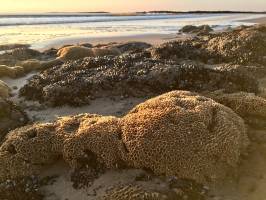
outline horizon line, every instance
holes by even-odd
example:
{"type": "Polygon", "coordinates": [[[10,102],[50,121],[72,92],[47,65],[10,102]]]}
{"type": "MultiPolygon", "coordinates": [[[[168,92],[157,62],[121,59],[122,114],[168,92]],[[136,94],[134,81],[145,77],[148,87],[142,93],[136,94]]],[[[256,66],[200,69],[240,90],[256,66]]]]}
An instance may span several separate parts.
{"type": "Polygon", "coordinates": [[[193,13],[252,13],[256,14],[257,13],[266,14],[266,10],[264,11],[255,11],[231,10],[193,10],[183,11],[165,10],[152,10],[148,11],[135,11],[129,12],[131,11],[125,12],[119,12],[99,11],[61,11],[63,12],[57,11],[37,12],[0,12],[0,15],[23,15],[46,14],[74,14],[72,13],[79,14],[135,14],[133,13],[138,14],[144,13],[142,14],[149,13],[193,13]]]}

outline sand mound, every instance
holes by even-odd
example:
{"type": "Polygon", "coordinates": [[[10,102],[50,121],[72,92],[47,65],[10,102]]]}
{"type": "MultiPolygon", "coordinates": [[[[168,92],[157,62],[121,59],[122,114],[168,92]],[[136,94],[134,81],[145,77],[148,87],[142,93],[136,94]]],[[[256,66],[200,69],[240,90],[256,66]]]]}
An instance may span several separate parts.
{"type": "Polygon", "coordinates": [[[94,54],[91,48],[84,47],[80,46],[66,46],[68,47],[64,47],[58,50],[57,55],[58,57],[64,61],[75,60],[80,59],[86,57],[90,57],[94,56],[94,54]]]}
{"type": "Polygon", "coordinates": [[[210,99],[198,95],[194,93],[181,91],[174,91],[147,101],[139,105],[123,118],[109,117],[87,114],[60,118],[53,123],[43,124],[37,124],[17,129],[9,133],[0,149],[0,180],[16,178],[37,174],[43,166],[51,164],[61,157],[75,170],[85,170],[90,168],[113,169],[124,167],[151,169],[154,173],[191,179],[201,182],[212,181],[224,177],[229,169],[234,169],[238,162],[240,154],[247,146],[248,142],[243,120],[230,109],[219,104],[210,99]]]}
{"type": "Polygon", "coordinates": [[[77,106],[88,103],[91,97],[93,98],[109,96],[131,96],[135,97],[152,96],[164,93],[175,89],[195,91],[214,91],[220,89],[224,89],[228,92],[246,91],[256,93],[258,90],[258,82],[246,72],[241,72],[232,68],[225,70],[222,69],[208,68],[201,64],[187,61],[181,62],[175,62],[163,60],[153,60],[145,53],[130,54],[132,53],[119,56],[109,56],[93,58],[84,58],[86,59],[66,63],[62,65],[51,68],[36,76],[32,77],[26,85],[20,90],[20,94],[28,99],[47,103],[53,106],[58,106],[66,104],[77,106]]]}
{"type": "Polygon", "coordinates": [[[10,92],[11,90],[6,83],[0,80],[0,98],[5,98],[9,97],[10,92]]]}
{"type": "Polygon", "coordinates": [[[178,177],[192,179],[201,182],[218,179],[225,176],[226,172],[237,165],[241,151],[247,146],[248,141],[243,120],[230,109],[209,99],[190,92],[174,91],[149,100],[135,108],[121,120],[122,137],[127,153],[123,156],[131,166],[138,168],[147,168],[158,174],[170,175],[174,175],[178,177]]]}

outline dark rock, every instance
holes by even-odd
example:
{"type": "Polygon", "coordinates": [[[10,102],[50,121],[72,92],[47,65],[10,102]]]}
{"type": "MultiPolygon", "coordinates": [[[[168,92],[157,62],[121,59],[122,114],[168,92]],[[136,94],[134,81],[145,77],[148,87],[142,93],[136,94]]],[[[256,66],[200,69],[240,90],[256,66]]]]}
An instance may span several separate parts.
{"type": "Polygon", "coordinates": [[[34,76],[20,91],[20,95],[32,100],[49,103],[53,106],[57,106],[67,104],[76,105],[86,104],[89,100],[89,96],[99,97],[110,96],[131,96],[138,97],[151,96],[177,89],[196,91],[213,91],[219,89],[224,89],[229,92],[240,91],[257,92],[258,88],[257,81],[247,73],[241,73],[237,70],[227,70],[206,68],[203,64],[194,64],[190,62],[180,62],[161,60],[156,60],[149,58],[149,54],[143,53],[137,54],[126,54],[117,57],[109,56],[98,58],[84,58],[86,59],[66,63],[62,65],[51,68],[38,75],[34,76]]]}
{"type": "Polygon", "coordinates": [[[245,65],[248,64],[259,64],[266,65],[266,26],[255,26],[253,27],[236,29],[232,31],[213,34],[209,35],[206,37],[196,37],[184,40],[179,40],[163,44],[157,47],[151,48],[151,53],[154,58],[169,59],[181,59],[188,58],[194,60],[199,60],[206,63],[211,60],[214,63],[232,63],[245,65]]]}
{"type": "Polygon", "coordinates": [[[153,46],[149,44],[144,42],[127,42],[129,43],[125,43],[117,45],[115,46],[123,53],[130,51],[136,52],[140,52],[153,46]]]}
{"type": "Polygon", "coordinates": [[[195,26],[191,25],[186,25],[188,26],[183,26],[185,27],[181,28],[179,32],[184,33],[191,33],[202,34],[206,34],[214,30],[208,25],[195,26]]]}

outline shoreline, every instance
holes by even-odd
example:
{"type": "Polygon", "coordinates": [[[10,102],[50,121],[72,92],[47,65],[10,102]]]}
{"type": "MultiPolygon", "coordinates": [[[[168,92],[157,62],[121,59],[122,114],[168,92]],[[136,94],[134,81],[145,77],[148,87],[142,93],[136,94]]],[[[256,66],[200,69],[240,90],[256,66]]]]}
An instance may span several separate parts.
{"type": "Polygon", "coordinates": [[[257,23],[255,24],[266,24],[266,17],[260,17],[262,18],[249,19],[241,21],[240,22],[257,23]]]}
{"type": "Polygon", "coordinates": [[[133,34],[135,35],[130,35],[118,36],[120,35],[112,36],[101,36],[87,37],[85,36],[79,37],[61,38],[50,40],[49,41],[31,45],[31,48],[41,51],[44,51],[51,48],[59,48],[65,45],[76,45],[84,43],[89,43],[93,45],[115,43],[138,42],[144,42],[148,43],[152,45],[158,45],[171,40],[175,39],[179,37],[182,38],[186,37],[185,36],[176,34],[133,34]]]}

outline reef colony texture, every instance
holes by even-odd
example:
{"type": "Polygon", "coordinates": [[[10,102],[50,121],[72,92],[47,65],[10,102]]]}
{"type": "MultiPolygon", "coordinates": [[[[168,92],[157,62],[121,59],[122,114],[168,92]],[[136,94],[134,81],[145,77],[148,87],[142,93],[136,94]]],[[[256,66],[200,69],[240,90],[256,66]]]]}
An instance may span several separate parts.
{"type": "Polygon", "coordinates": [[[210,180],[214,181],[224,177],[229,170],[235,168],[239,160],[239,156],[249,143],[243,120],[230,109],[210,99],[191,92],[179,91],[174,91],[147,101],[137,106],[122,118],[86,114],[61,118],[53,123],[31,125],[10,132],[1,146],[0,151],[0,180],[13,179],[38,173],[43,165],[49,165],[61,157],[74,169],[81,168],[88,157],[94,155],[94,163],[99,163],[106,168],[116,168],[122,166],[151,169],[155,174],[172,175],[182,178],[192,179],[202,183],[210,180]]]}

